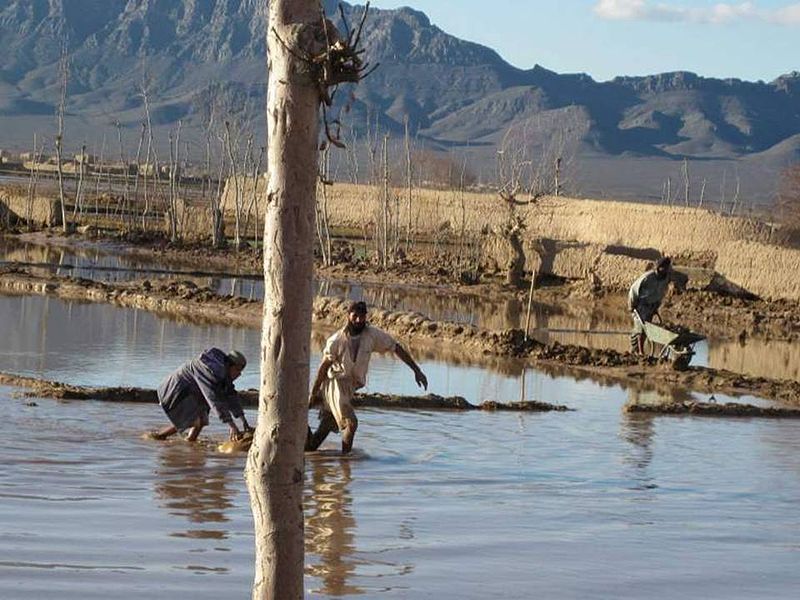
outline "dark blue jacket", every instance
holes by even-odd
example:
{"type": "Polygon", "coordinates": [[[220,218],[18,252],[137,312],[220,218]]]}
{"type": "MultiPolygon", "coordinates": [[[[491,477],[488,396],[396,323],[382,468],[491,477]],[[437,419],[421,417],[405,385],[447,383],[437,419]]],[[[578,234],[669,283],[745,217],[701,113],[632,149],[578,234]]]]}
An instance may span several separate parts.
{"type": "Polygon", "coordinates": [[[238,396],[228,372],[229,366],[225,352],[217,348],[210,348],[202,353],[199,357],[190,361],[182,366],[165,379],[158,388],[159,403],[167,409],[188,395],[203,399],[215,412],[222,422],[231,423],[234,417],[241,418],[243,413],[238,396]]]}

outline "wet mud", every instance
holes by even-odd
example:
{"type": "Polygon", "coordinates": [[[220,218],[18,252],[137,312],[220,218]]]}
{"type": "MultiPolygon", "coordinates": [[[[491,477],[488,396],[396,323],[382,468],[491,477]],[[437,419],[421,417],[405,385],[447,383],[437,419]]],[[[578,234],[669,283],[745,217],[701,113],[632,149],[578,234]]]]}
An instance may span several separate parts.
{"type": "MultiPolygon", "coordinates": [[[[720,341],[743,340],[750,338],[790,341],[800,340],[800,303],[788,300],[766,301],[753,297],[742,297],[707,289],[675,289],[665,299],[661,312],[666,320],[680,324],[706,336],[720,341]]],[[[129,239],[125,236],[109,235],[101,240],[38,232],[12,237],[20,242],[78,247],[89,247],[104,244],[115,253],[181,269],[175,277],[221,272],[247,277],[263,277],[261,253],[251,248],[240,251],[216,250],[201,244],[172,245],[159,237],[129,239]]],[[[418,289],[433,289],[467,297],[477,297],[486,302],[499,303],[511,301],[527,304],[527,290],[514,289],[495,279],[484,278],[477,282],[463,283],[448,266],[432,265],[429,256],[417,256],[412,253],[388,269],[380,268],[361,258],[343,257],[340,263],[331,266],[315,265],[317,275],[331,281],[357,281],[368,284],[406,286],[418,289]]],[[[557,311],[566,308],[575,311],[613,308],[615,313],[627,317],[625,296],[610,289],[588,289],[586,281],[566,281],[550,279],[537,286],[533,298],[535,302],[550,306],[557,311]]]]}
{"type": "Polygon", "coordinates": [[[667,298],[661,311],[665,319],[679,323],[691,329],[719,339],[734,339],[743,341],[752,337],[791,341],[800,340],[800,307],[798,303],[787,300],[768,302],[759,299],[743,298],[706,291],[688,291],[681,294],[674,294],[667,298]]]}
{"type": "Polygon", "coordinates": [[[623,410],[628,413],[638,413],[668,415],[684,415],[718,417],[773,418],[785,418],[800,419],[800,409],[773,407],[761,407],[748,404],[703,402],[684,400],[684,401],[653,403],[630,403],[625,405],[623,410]]]}
{"type": "MultiPolygon", "coordinates": [[[[421,396],[410,396],[356,393],[352,403],[356,407],[364,407],[388,410],[461,411],[566,412],[572,410],[565,406],[536,401],[512,402],[485,401],[474,405],[462,397],[444,397],[433,394],[421,396]]],[[[114,402],[143,403],[158,403],[157,393],[155,389],[128,387],[101,387],[79,386],[53,381],[4,373],[0,373],[0,385],[23,388],[30,390],[22,394],[26,397],[49,398],[64,400],[88,400],[114,402]]],[[[251,389],[239,391],[240,401],[244,407],[258,407],[258,390],[251,389]]]]}
{"type": "MultiPolygon", "coordinates": [[[[496,331],[465,324],[432,320],[419,313],[387,310],[376,308],[370,311],[370,322],[405,341],[450,354],[472,355],[473,359],[489,358],[518,359],[537,367],[560,366],[589,375],[598,375],[623,384],[644,383],[650,385],[673,386],[704,392],[755,396],[800,405],[800,382],[753,377],[722,370],[694,367],[681,372],[673,371],[667,362],[608,349],[592,349],[580,346],[555,343],[544,344],[529,337],[519,328],[496,331]]],[[[0,269],[0,293],[52,295],[67,300],[102,302],[147,310],[159,314],[192,322],[205,322],[261,328],[262,302],[238,297],[222,297],[209,288],[202,288],[188,281],[141,281],[113,284],[62,277],[37,277],[22,269],[7,266],[0,269]]],[[[330,330],[343,324],[349,303],[345,299],[321,297],[313,302],[314,327],[330,330]]]]}

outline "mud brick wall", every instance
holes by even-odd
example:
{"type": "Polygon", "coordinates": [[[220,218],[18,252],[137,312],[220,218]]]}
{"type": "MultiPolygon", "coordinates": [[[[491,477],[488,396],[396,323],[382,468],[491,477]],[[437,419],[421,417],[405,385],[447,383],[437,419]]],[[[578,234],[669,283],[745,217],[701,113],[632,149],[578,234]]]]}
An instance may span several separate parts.
{"type": "Polygon", "coordinates": [[[772,246],[755,242],[737,241],[720,244],[717,252],[716,271],[732,283],[765,299],[771,300],[783,298],[800,301],[800,250],[772,246]]]}
{"type": "MultiPolygon", "coordinates": [[[[18,218],[23,219],[26,217],[28,206],[28,195],[9,190],[0,190],[0,203],[4,205],[5,209],[9,211],[18,218]]],[[[51,210],[50,203],[54,203],[53,209],[55,209],[56,202],[54,198],[50,198],[36,195],[33,199],[31,207],[31,218],[36,223],[43,224],[47,223],[48,218],[51,214],[51,210]]],[[[6,212],[0,209],[0,212],[6,212]]]]}

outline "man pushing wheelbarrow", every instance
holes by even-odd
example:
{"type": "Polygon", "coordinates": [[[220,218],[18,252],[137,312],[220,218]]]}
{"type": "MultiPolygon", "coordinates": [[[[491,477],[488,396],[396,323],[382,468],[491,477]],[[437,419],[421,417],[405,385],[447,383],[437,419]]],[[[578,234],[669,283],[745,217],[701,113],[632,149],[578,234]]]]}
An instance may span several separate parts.
{"type": "Polygon", "coordinates": [[[667,290],[672,272],[672,266],[670,257],[663,257],[656,264],[655,269],[646,272],[634,282],[629,291],[628,306],[633,318],[633,330],[631,334],[631,347],[634,354],[645,355],[645,340],[649,339],[651,343],[662,346],[661,357],[670,359],[674,368],[680,370],[686,369],[694,353],[692,348],[693,344],[705,338],[701,335],[687,331],[674,331],[652,323],[655,316],[660,316],[658,312],[667,290]]]}
{"type": "Polygon", "coordinates": [[[645,355],[644,349],[645,333],[643,324],[651,322],[658,312],[668,287],[671,273],[671,259],[663,256],[656,264],[655,269],[647,271],[633,283],[629,291],[628,300],[628,307],[633,316],[634,327],[631,336],[631,347],[634,354],[645,355]]]}

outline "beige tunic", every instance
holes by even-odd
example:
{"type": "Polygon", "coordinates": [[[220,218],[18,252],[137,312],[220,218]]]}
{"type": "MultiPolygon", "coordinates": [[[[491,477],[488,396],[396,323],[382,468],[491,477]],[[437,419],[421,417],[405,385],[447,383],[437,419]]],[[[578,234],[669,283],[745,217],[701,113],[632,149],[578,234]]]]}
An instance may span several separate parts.
{"type": "Polygon", "coordinates": [[[331,361],[322,390],[327,409],[332,413],[340,429],[346,427],[348,420],[356,421],[351,402],[354,392],[366,385],[370,358],[373,352],[383,353],[394,351],[397,342],[387,333],[368,324],[359,336],[350,336],[345,328],[336,332],[327,340],[322,359],[331,361]]]}

